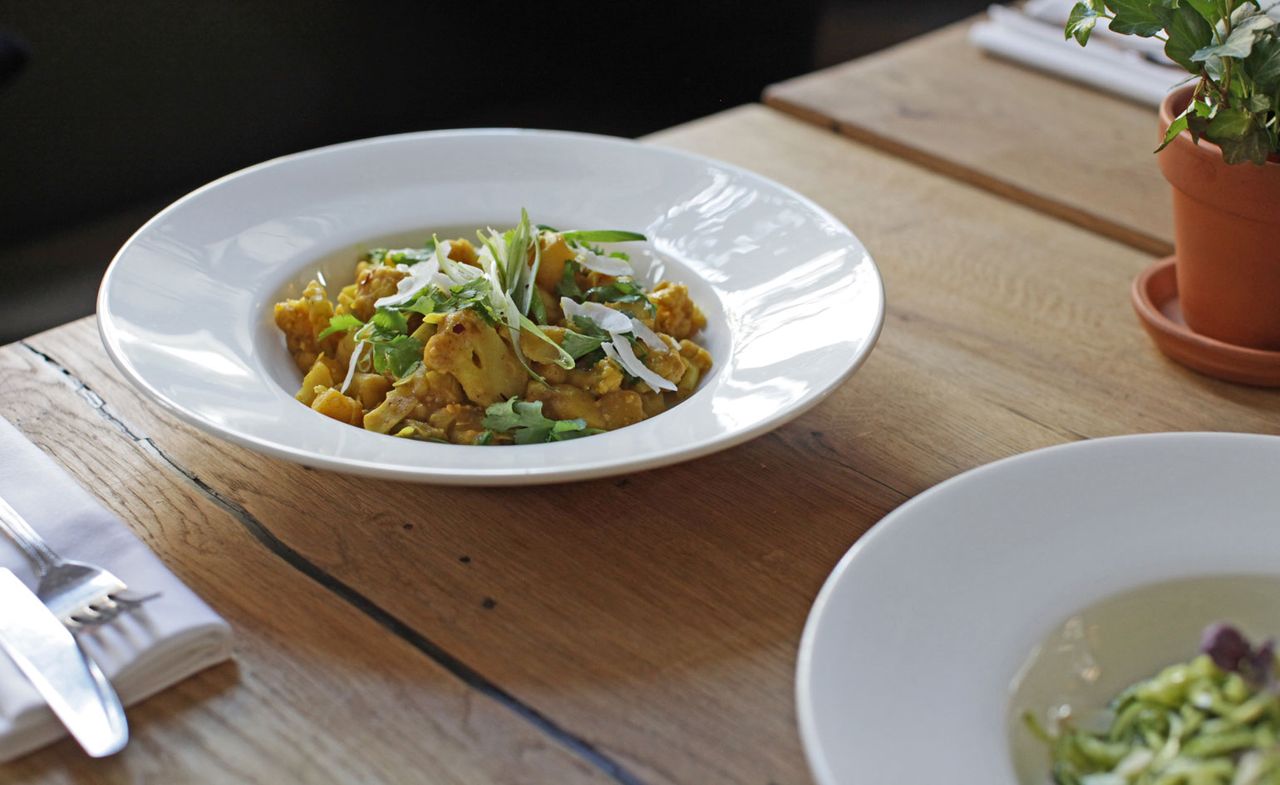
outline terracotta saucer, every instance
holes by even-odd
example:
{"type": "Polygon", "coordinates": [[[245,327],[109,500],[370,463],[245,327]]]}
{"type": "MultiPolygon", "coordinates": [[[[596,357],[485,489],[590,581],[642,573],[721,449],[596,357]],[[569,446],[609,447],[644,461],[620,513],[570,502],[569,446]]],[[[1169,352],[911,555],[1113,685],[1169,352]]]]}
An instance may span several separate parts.
{"type": "Polygon", "coordinates": [[[1228,381],[1266,387],[1280,386],[1280,351],[1269,351],[1240,347],[1194,333],[1184,322],[1179,304],[1173,257],[1167,257],[1156,262],[1143,271],[1134,281],[1131,294],[1133,305],[1144,327],[1162,352],[1177,362],[1204,374],[1228,381]]]}

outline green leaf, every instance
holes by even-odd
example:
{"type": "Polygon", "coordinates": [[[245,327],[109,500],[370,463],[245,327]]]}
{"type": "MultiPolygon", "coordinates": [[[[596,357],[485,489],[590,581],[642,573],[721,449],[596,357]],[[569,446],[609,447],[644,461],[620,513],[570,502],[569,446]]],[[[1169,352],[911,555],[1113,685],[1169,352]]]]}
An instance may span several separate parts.
{"type": "Polygon", "coordinates": [[[399,311],[386,308],[378,308],[371,320],[376,333],[380,333],[390,336],[407,333],[407,317],[399,311]]]}
{"type": "Polygon", "coordinates": [[[351,314],[342,314],[331,317],[329,324],[317,337],[317,340],[322,340],[335,333],[348,331],[362,327],[365,324],[360,319],[351,314]]]}
{"type": "Polygon", "coordinates": [[[1270,94],[1280,90],[1280,41],[1275,37],[1260,37],[1255,43],[1253,51],[1245,63],[1245,67],[1254,84],[1257,91],[1270,94]]]}
{"type": "Polygon", "coordinates": [[[585,293],[585,298],[594,302],[607,303],[611,302],[620,303],[643,303],[646,311],[651,314],[656,314],[656,308],[640,286],[632,280],[625,278],[620,278],[604,286],[593,287],[585,293]]]}
{"type": "Polygon", "coordinates": [[[1182,0],[1182,2],[1187,4],[1200,14],[1210,25],[1214,24],[1220,18],[1220,14],[1217,10],[1213,0],[1182,0]]]}
{"type": "Polygon", "coordinates": [[[1191,54],[1191,61],[1202,62],[1212,57],[1241,59],[1249,57],[1259,34],[1275,25],[1276,21],[1259,12],[1249,16],[1245,16],[1221,44],[1205,46],[1191,54]]]}
{"type": "Polygon", "coordinates": [[[586,335],[566,329],[560,346],[576,360],[598,350],[603,343],[610,339],[606,336],[600,337],[586,335]]]}
{"type": "Polygon", "coordinates": [[[399,264],[412,265],[431,259],[434,255],[436,242],[432,239],[427,241],[421,249],[399,249],[391,252],[386,249],[380,249],[383,253],[383,262],[392,266],[399,264]]]}
{"type": "Polygon", "coordinates": [[[576,242],[587,243],[643,241],[647,239],[644,234],[622,230],[588,230],[584,231],[571,231],[563,233],[562,236],[566,241],[571,243],[576,242]]]}
{"type": "Polygon", "coordinates": [[[543,415],[541,401],[523,401],[517,396],[506,401],[493,404],[487,408],[481,425],[492,431],[511,434],[516,444],[528,444],[558,441],[599,433],[600,429],[589,429],[583,419],[552,420],[543,415]]]}
{"type": "Polygon", "coordinates": [[[576,276],[580,269],[580,265],[575,260],[567,260],[564,265],[561,278],[556,287],[557,295],[564,297],[568,297],[576,301],[581,301],[584,295],[576,280],[576,276]]]}
{"type": "Polygon", "coordinates": [[[1271,140],[1265,129],[1255,126],[1238,138],[1215,141],[1222,150],[1224,160],[1229,164],[1237,164],[1248,162],[1264,166],[1271,151],[1271,140]]]}
{"type": "Polygon", "coordinates": [[[1271,97],[1263,93],[1252,93],[1246,100],[1244,108],[1256,114],[1268,112],[1273,109],[1271,97]]]}
{"type": "Polygon", "coordinates": [[[1198,74],[1200,69],[1192,58],[1193,54],[1212,43],[1213,37],[1213,29],[1208,21],[1197,11],[1188,5],[1180,5],[1168,11],[1169,16],[1166,26],[1168,38],[1165,48],[1166,54],[1190,73],[1198,74]]]}
{"type": "Polygon", "coordinates": [[[379,341],[371,340],[374,369],[379,373],[389,372],[398,379],[407,375],[422,359],[424,344],[417,339],[407,335],[400,335],[388,341],[379,341]]]}
{"type": "Polygon", "coordinates": [[[494,434],[492,430],[485,430],[476,436],[473,442],[474,445],[489,445],[493,443],[494,438],[494,434]]]}
{"type": "Polygon", "coordinates": [[[1159,152],[1169,145],[1182,131],[1188,130],[1189,126],[1188,116],[1191,111],[1190,106],[1182,115],[1173,120],[1170,126],[1167,130],[1161,143],[1155,152],[1159,152]]]}
{"type": "Polygon", "coordinates": [[[1238,139],[1246,134],[1253,125],[1253,115],[1242,109],[1226,108],[1219,111],[1209,123],[1206,133],[1207,138],[1221,145],[1223,141],[1238,139]]]}
{"type": "Polygon", "coordinates": [[[1077,2],[1072,9],[1065,27],[1064,34],[1065,39],[1074,39],[1082,46],[1086,45],[1097,22],[1098,14],[1090,5],[1084,2],[1077,2]]]}
{"type": "Polygon", "coordinates": [[[1109,25],[1111,31],[1122,34],[1131,34],[1143,37],[1151,37],[1164,28],[1164,23],[1154,8],[1161,7],[1148,0],[1107,0],[1106,5],[1113,11],[1114,16],[1109,25]]]}

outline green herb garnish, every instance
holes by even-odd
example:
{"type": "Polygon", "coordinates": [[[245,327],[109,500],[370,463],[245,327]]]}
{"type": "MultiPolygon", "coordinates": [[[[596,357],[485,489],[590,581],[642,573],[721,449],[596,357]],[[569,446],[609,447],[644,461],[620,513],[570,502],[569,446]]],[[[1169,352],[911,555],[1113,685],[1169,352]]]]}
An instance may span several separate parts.
{"type": "Polygon", "coordinates": [[[556,287],[557,294],[562,297],[567,297],[581,303],[584,295],[576,280],[576,276],[580,270],[580,266],[575,260],[567,260],[564,265],[561,278],[556,287]]]}
{"type": "Polygon", "coordinates": [[[601,303],[642,303],[647,313],[651,315],[656,314],[656,307],[637,283],[627,278],[620,278],[609,284],[590,288],[585,294],[585,299],[601,303]]]}
{"type": "Polygon", "coordinates": [[[364,323],[358,318],[351,314],[342,314],[331,317],[329,324],[317,337],[317,340],[322,340],[333,334],[363,327],[364,323]]]}
{"type": "Polygon", "coordinates": [[[529,444],[561,441],[601,433],[600,429],[587,428],[583,419],[551,420],[542,414],[542,401],[523,401],[517,396],[506,401],[490,405],[482,422],[485,428],[495,432],[512,434],[515,444],[529,444]]]}

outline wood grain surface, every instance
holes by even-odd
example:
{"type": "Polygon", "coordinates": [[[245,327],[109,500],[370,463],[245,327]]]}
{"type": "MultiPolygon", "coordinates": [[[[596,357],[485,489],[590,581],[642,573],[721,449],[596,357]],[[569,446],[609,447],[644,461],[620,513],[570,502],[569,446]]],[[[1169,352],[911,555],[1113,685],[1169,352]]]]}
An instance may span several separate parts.
{"type": "MultiPolygon", "coordinates": [[[[131,741],[124,753],[106,760],[90,760],[68,739],[0,768],[2,783],[279,783],[329,782],[446,783],[607,783],[612,779],[577,752],[532,724],[500,697],[465,683],[399,636],[286,563],[182,468],[171,464],[152,441],[131,430],[93,391],[28,346],[0,347],[0,373],[7,381],[0,412],[124,520],[172,570],[234,626],[234,661],[206,671],[129,710],[131,741]]],[[[64,329],[84,352],[102,353],[92,325],[86,320],[64,329]]]]}
{"type": "Polygon", "coordinates": [[[884,52],[771,86],[764,95],[768,105],[939,172],[976,185],[1156,255],[1172,254],[1171,199],[1151,151],[1159,140],[1155,110],[986,55],[967,41],[968,21],[913,40],[884,52]]]}
{"type": "MultiPolygon", "coordinates": [[[[1280,433],[1280,400],[1275,393],[1212,381],[1165,361],[1145,338],[1128,305],[1128,282],[1151,259],[1141,252],[763,107],[751,105],[659,134],[652,141],[746,165],[810,196],[849,224],[870,248],[885,278],[889,307],[883,337],[865,366],[827,401],[794,422],[745,445],[688,464],[615,479],[537,488],[467,489],[385,483],[305,469],[247,452],[184,426],[144,399],[111,366],[88,319],[42,334],[2,354],[22,380],[0,403],[1,410],[135,521],[155,550],[235,625],[242,639],[239,674],[216,691],[196,685],[159,696],[138,712],[142,742],[128,752],[146,771],[183,773],[236,749],[242,735],[293,733],[313,746],[260,758],[266,772],[303,766],[312,747],[339,746],[312,765],[380,759],[377,779],[412,779],[415,767],[451,759],[468,781],[600,779],[624,783],[809,783],[795,727],[793,672],[798,642],[810,603],[832,565],[863,532],[901,502],[960,471],[1026,450],[1088,437],[1159,430],[1233,430],[1280,433]],[[295,615],[328,612],[328,635],[270,612],[280,602],[296,603],[295,615]],[[332,686],[359,678],[339,699],[354,704],[334,719],[332,686]],[[519,767],[526,749],[540,769],[519,767]],[[261,582],[256,592],[242,585],[245,574],[261,582]]],[[[53,781],[74,763],[65,745],[22,764],[33,781],[53,781]]]]}

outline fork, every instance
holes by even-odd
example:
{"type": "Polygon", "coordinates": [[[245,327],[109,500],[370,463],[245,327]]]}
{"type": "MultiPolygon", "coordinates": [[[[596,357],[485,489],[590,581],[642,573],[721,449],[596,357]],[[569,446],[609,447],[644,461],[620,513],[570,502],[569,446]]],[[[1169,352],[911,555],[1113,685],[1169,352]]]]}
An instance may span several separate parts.
{"type": "Polygon", "coordinates": [[[36,566],[38,577],[37,597],[68,627],[74,630],[108,623],[123,613],[133,610],[160,594],[140,595],[129,591],[125,583],[109,571],[93,565],[65,559],[55,552],[18,512],[0,497],[0,527],[36,566]]]}

